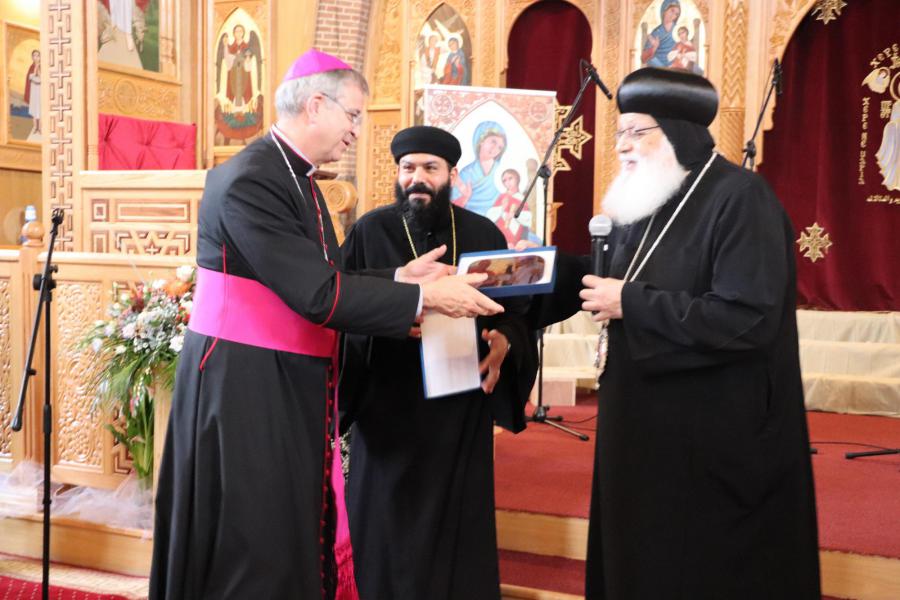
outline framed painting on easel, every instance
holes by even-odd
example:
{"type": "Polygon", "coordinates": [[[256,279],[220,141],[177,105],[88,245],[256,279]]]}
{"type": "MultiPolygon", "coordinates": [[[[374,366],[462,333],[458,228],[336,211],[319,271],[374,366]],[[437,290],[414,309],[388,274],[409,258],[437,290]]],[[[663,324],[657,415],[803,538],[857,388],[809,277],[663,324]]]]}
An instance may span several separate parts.
{"type": "Polygon", "coordinates": [[[523,194],[537,170],[554,133],[556,104],[555,92],[545,91],[434,85],[425,85],[422,90],[424,124],[440,127],[454,134],[461,143],[462,155],[458,164],[459,176],[451,197],[453,203],[485,216],[494,222],[503,233],[510,247],[523,238],[543,245],[548,203],[539,182],[526,199],[523,194]]]}

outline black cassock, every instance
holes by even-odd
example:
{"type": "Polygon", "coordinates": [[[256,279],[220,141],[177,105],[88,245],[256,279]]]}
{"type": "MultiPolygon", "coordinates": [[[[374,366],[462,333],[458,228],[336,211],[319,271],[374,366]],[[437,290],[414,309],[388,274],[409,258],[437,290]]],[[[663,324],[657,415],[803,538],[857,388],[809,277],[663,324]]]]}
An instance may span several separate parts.
{"type": "MultiPolygon", "coordinates": [[[[355,569],[361,600],[485,600],[500,598],[494,507],[493,422],[516,432],[524,428],[524,406],[534,380],[536,365],[534,342],[520,317],[523,302],[519,300],[505,302],[506,314],[478,319],[478,330],[496,328],[505,334],[513,347],[502,365],[500,381],[490,396],[479,390],[435,399],[424,398],[419,340],[392,340],[381,337],[345,336],[345,358],[340,389],[342,405],[348,408],[347,421],[353,421],[347,500],[355,560],[355,569]]],[[[369,212],[355,224],[342,248],[347,268],[378,269],[403,265],[414,257],[397,204],[369,212]]],[[[504,237],[492,222],[465,209],[455,208],[457,253],[507,248],[504,237]]],[[[422,232],[412,222],[410,232],[419,254],[445,243],[448,249],[441,261],[451,263],[453,246],[449,213],[429,232],[422,232]]],[[[481,342],[482,358],[488,347],[481,342]]]]}
{"type": "MultiPolygon", "coordinates": [[[[625,283],[622,296],[623,319],[610,322],[608,363],[600,381],[598,422],[587,563],[587,600],[729,599],[816,600],[820,597],[816,516],[808,438],[799,365],[796,320],[796,283],[792,227],[777,199],[762,179],[718,157],[633,283],[625,283]]],[[[544,314],[539,323],[558,319],[580,308],[577,294],[587,261],[563,259],[557,284],[555,315],[544,314]]],[[[612,234],[610,276],[622,280],[648,226],[649,218],[612,234]]],[[[697,173],[657,215],[636,264],[640,263],[697,173]]]]}
{"type": "MultiPolygon", "coordinates": [[[[150,597],[156,599],[217,599],[320,598],[331,594],[334,564],[330,544],[333,533],[333,511],[323,511],[323,501],[333,508],[325,478],[326,420],[330,360],[219,340],[201,370],[200,366],[214,340],[189,331],[180,358],[159,481],[150,597]]],[[[200,210],[197,263],[200,267],[255,280],[276,293],[289,307],[310,321],[340,330],[403,337],[413,323],[419,295],[417,286],[394,283],[389,279],[340,273],[339,249],[321,191],[315,190],[321,205],[324,236],[333,265],[325,260],[310,179],[306,178],[311,167],[285,145],[284,149],[303,191],[302,197],[271,135],[257,141],[208,175],[200,210]]]]}

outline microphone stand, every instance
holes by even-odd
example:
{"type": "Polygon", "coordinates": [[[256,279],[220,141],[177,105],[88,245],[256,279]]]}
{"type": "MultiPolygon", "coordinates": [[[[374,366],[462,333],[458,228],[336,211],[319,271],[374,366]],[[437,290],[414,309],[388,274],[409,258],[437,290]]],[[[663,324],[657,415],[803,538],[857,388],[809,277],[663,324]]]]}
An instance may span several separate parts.
{"type": "MultiPolygon", "coordinates": [[[[774,91],[778,96],[782,94],[783,73],[781,65],[777,57],[773,61],[769,77],[768,87],[765,98],[759,113],[753,134],[746,144],[744,151],[744,156],[741,167],[750,169],[751,171],[755,169],[755,158],[757,153],[757,149],[755,143],[755,139],[758,134],[767,106],[774,91]]],[[[818,450],[814,447],[810,446],[809,450],[811,454],[818,454],[818,450]]],[[[846,458],[854,458],[848,454],[846,458]]],[[[864,453],[859,453],[859,455],[864,455],[864,453]]]]}
{"type": "Polygon", "coordinates": [[[874,456],[885,455],[900,454],[900,448],[886,448],[886,449],[858,452],[849,452],[845,454],[845,459],[854,459],[859,457],[874,456]]]}
{"type": "MultiPolygon", "coordinates": [[[[542,181],[543,197],[545,202],[542,226],[542,240],[546,242],[547,236],[548,207],[546,203],[548,195],[548,180],[552,173],[548,163],[554,150],[566,128],[571,122],[580,106],[584,93],[592,80],[591,75],[587,74],[582,81],[580,88],[566,116],[554,136],[545,153],[541,166],[530,182],[523,195],[523,200],[513,217],[518,218],[526,203],[529,196],[537,182],[539,177],[542,181]]],[[[562,416],[548,416],[548,408],[543,405],[543,374],[544,352],[544,328],[538,331],[539,362],[538,371],[537,405],[528,421],[550,425],[583,441],[588,441],[589,437],[585,434],[573,430],[559,423],[564,420],[562,416]]]]}
{"type": "Polygon", "coordinates": [[[773,91],[777,91],[778,95],[781,95],[782,75],[783,75],[781,66],[777,58],[775,58],[772,66],[768,88],[764,101],[758,116],[754,131],[750,139],[748,140],[744,149],[744,156],[741,167],[746,169],[749,162],[749,170],[754,170],[755,166],[755,159],[757,152],[755,141],[762,123],[766,109],[771,98],[773,91]]]}
{"type": "Polygon", "coordinates": [[[52,410],[51,391],[51,312],[52,290],[57,286],[52,274],[58,271],[58,267],[52,264],[52,256],[60,225],[63,220],[63,209],[55,209],[52,214],[52,227],[43,275],[35,275],[32,284],[34,289],[39,291],[39,301],[36,309],[18,403],[10,428],[14,431],[20,431],[22,427],[22,417],[29,379],[38,373],[32,366],[40,324],[42,307],[44,309],[46,320],[44,331],[44,394],[43,419],[43,523],[42,558],[42,600],[49,600],[50,528],[50,511],[52,410]]]}

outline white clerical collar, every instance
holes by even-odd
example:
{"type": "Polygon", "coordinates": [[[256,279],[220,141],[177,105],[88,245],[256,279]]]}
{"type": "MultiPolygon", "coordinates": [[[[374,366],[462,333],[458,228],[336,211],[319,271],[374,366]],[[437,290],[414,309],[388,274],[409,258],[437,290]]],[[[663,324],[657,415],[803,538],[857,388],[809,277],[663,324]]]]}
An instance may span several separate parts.
{"type": "Polygon", "coordinates": [[[297,155],[303,160],[310,165],[310,169],[304,175],[310,178],[317,169],[317,166],[298,148],[292,143],[285,133],[274,124],[272,124],[271,131],[297,155]]]}

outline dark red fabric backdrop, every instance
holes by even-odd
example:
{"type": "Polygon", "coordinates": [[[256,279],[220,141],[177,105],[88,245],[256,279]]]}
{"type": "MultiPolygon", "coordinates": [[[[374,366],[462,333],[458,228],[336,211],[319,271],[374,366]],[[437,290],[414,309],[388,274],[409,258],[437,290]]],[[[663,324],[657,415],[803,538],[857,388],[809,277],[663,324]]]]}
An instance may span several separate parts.
{"type": "MultiPolygon", "coordinates": [[[[833,244],[822,259],[812,262],[797,245],[799,303],[822,308],[844,310],[900,310],[900,174],[892,189],[885,185],[876,155],[885,136],[900,145],[900,118],[891,123],[891,113],[900,111],[900,52],[900,2],[896,0],[857,0],[848,3],[838,18],[826,25],[808,15],[789,42],[784,58],[784,94],[777,99],[773,129],[765,134],[763,163],[759,169],[775,189],[793,221],[798,238],[815,223],[822,227],[833,244]],[[891,83],[880,93],[863,82],[878,68],[891,83]]],[[[900,169],[900,155],[894,154],[893,169],[900,169]]]]}
{"type": "MultiPolygon", "coordinates": [[[[590,25],[579,9],[566,2],[550,0],[535,4],[522,13],[513,26],[508,43],[509,65],[507,75],[507,88],[549,90],[556,91],[559,103],[565,105],[573,103],[581,82],[579,59],[590,59],[592,44],[590,25]]],[[[554,200],[565,203],[558,212],[557,227],[552,237],[553,243],[565,251],[581,254],[589,254],[590,244],[587,226],[593,212],[594,148],[596,140],[592,139],[584,146],[581,161],[566,152],[562,155],[572,167],[572,171],[559,171],[554,178],[554,200]]],[[[591,84],[583,98],[580,114],[584,114],[584,127],[587,132],[594,136],[595,87],[591,84]]],[[[547,148],[538,148],[541,158],[547,148]]]]}

